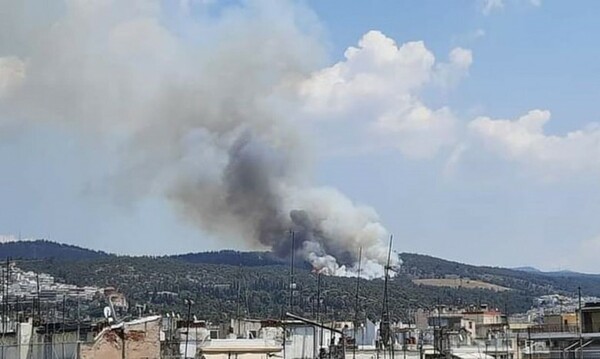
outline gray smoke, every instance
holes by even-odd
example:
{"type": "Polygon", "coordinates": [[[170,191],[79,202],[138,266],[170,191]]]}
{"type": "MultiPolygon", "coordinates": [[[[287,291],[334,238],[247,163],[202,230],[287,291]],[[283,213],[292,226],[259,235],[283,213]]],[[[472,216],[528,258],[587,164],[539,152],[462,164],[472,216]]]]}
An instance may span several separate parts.
{"type": "MultiPolygon", "coordinates": [[[[113,0],[69,0],[54,9],[43,12],[37,10],[44,2],[28,1],[26,5],[15,6],[11,0],[0,0],[4,11],[0,16],[0,32],[5,31],[6,39],[29,39],[24,45],[14,42],[0,43],[0,121],[16,120],[33,125],[42,122],[68,124],[95,143],[100,137],[120,148],[121,167],[110,183],[116,183],[118,198],[132,200],[151,194],[165,195],[183,218],[205,231],[250,247],[268,248],[284,258],[290,251],[290,231],[294,231],[296,250],[318,270],[331,275],[351,275],[356,272],[358,248],[363,247],[363,275],[367,277],[381,276],[387,256],[385,241],[388,234],[371,208],[354,204],[336,189],[311,186],[309,144],[302,124],[293,122],[294,92],[295,85],[317,68],[323,56],[318,24],[307,9],[288,1],[250,1],[223,9],[218,16],[211,15],[211,5],[204,2],[184,1],[180,3],[143,0],[124,2],[113,0]]],[[[399,261],[394,254],[392,265],[399,261]]]]}

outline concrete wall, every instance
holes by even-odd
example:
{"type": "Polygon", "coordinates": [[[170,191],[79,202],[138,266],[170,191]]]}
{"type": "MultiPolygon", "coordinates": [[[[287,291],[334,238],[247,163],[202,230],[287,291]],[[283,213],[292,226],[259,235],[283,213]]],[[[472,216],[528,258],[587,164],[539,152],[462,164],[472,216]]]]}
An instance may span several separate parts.
{"type": "Polygon", "coordinates": [[[205,328],[199,327],[191,327],[188,334],[188,328],[181,328],[179,332],[180,337],[179,342],[179,352],[186,357],[194,357],[195,353],[196,353],[198,348],[203,345],[207,342],[211,340],[209,331],[205,328]],[[186,350],[186,336],[187,338],[187,353],[186,350]]]}
{"type": "Polygon", "coordinates": [[[114,359],[123,358],[123,354],[122,339],[117,331],[108,329],[104,330],[106,331],[101,332],[93,343],[81,344],[80,355],[81,359],[114,359]]]}
{"type": "Polygon", "coordinates": [[[294,359],[311,358],[315,358],[318,353],[317,347],[318,345],[318,333],[315,329],[315,327],[309,326],[300,326],[287,328],[286,329],[288,333],[285,348],[286,358],[294,359]]]}
{"type": "Polygon", "coordinates": [[[249,335],[251,332],[256,333],[257,338],[259,333],[262,326],[260,322],[255,321],[251,321],[232,319],[231,322],[231,328],[233,328],[236,335],[240,338],[249,338],[249,335]]]}
{"type": "Polygon", "coordinates": [[[160,317],[152,321],[146,321],[135,324],[125,324],[125,351],[127,359],[141,359],[160,358],[160,317]]]}
{"type": "Polygon", "coordinates": [[[55,333],[46,335],[42,334],[34,334],[31,343],[31,358],[48,358],[59,359],[76,358],[78,349],[78,337],[76,332],[65,332],[63,333],[55,333]]]}
{"type": "Polygon", "coordinates": [[[160,359],[160,317],[152,317],[127,323],[119,327],[107,328],[99,334],[93,343],[89,343],[81,344],[81,359],[160,359]]]}
{"type": "Polygon", "coordinates": [[[583,332],[587,333],[591,333],[600,332],[600,311],[585,311],[585,309],[582,313],[583,327],[583,332]]]}
{"type": "Polygon", "coordinates": [[[39,334],[34,332],[31,322],[18,323],[16,333],[8,333],[0,338],[0,358],[7,359],[34,359],[41,358],[64,359],[77,358],[78,346],[78,337],[76,332],[60,332],[49,334],[39,334]]]}
{"type": "Polygon", "coordinates": [[[544,315],[544,324],[556,328],[560,328],[561,326],[568,327],[575,327],[578,323],[577,313],[562,313],[564,314],[548,315],[544,315]]]}

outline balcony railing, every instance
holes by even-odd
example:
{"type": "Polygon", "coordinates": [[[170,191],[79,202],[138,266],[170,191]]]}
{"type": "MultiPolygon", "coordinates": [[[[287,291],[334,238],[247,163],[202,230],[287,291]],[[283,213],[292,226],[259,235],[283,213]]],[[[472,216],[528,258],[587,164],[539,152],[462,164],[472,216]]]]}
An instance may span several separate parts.
{"type": "Polygon", "coordinates": [[[534,326],[529,329],[532,334],[537,333],[572,333],[576,334],[579,333],[579,327],[576,325],[564,325],[544,324],[540,325],[534,326]]]}

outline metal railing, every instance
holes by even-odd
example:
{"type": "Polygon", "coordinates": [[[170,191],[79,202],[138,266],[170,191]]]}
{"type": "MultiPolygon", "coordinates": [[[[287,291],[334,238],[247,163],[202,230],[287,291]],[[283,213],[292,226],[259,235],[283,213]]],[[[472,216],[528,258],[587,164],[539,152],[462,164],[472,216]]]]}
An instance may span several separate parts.
{"type": "Polygon", "coordinates": [[[569,325],[551,324],[553,325],[547,324],[539,325],[530,327],[530,333],[534,334],[539,333],[570,333],[579,334],[579,327],[576,325],[569,325]]]}

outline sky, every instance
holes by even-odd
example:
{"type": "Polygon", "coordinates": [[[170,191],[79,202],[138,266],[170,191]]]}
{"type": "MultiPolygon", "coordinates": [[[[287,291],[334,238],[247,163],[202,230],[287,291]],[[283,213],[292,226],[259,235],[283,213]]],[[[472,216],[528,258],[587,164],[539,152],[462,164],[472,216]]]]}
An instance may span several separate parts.
{"type": "MultiPolygon", "coordinates": [[[[256,243],[237,239],[210,209],[216,199],[194,189],[220,161],[221,142],[211,145],[216,132],[220,138],[247,127],[260,131],[286,155],[285,185],[310,183],[311,188],[336,188],[322,204],[353,202],[360,213],[385,227],[385,233],[393,234],[395,251],[420,253],[468,263],[508,267],[533,266],[546,270],[575,270],[600,274],[596,253],[600,250],[600,118],[600,49],[593,40],[600,27],[595,16],[600,7],[598,1],[504,0],[408,1],[308,1],[138,0],[126,3],[108,0],[0,1],[0,240],[40,238],[123,254],[165,254],[230,248],[253,249],[256,243]],[[178,92],[163,92],[182,83],[191,88],[180,97],[203,103],[198,113],[207,121],[186,121],[183,99],[164,112],[154,111],[154,104],[178,92]],[[251,102],[247,121],[235,111],[251,102]],[[221,110],[231,101],[234,115],[221,110]],[[205,104],[194,96],[210,99],[205,104]]],[[[285,192],[295,205],[320,191],[285,192]]]]}

